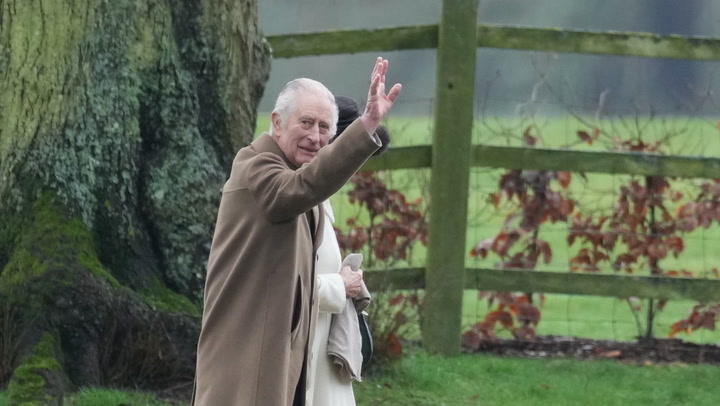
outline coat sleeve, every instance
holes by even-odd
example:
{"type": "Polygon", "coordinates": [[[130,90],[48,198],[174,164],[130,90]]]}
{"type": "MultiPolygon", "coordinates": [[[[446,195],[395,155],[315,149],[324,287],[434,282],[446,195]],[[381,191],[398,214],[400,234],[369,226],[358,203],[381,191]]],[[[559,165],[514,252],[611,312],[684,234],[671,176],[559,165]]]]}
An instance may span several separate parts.
{"type": "Polygon", "coordinates": [[[358,119],[345,130],[344,135],[331,144],[321,149],[312,161],[296,170],[289,169],[279,156],[269,153],[262,153],[247,163],[247,171],[249,190],[264,212],[270,222],[278,222],[289,221],[306,212],[326,199],[339,190],[363,164],[380,146],[375,137],[369,136],[358,119]]]}
{"type": "Polygon", "coordinates": [[[336,314],[342,312],[347,301],[344,282],[339,274],[336,273],[332,274],[317,274],[318,288],[318,303],[320,312],[332,313],[336,314]]]}

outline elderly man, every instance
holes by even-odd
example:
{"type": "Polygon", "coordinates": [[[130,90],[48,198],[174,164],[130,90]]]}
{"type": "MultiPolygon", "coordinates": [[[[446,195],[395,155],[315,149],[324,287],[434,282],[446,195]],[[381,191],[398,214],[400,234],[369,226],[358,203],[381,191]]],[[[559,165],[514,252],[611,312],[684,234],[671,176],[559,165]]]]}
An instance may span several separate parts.
{"type": "Polygon", "coordinates": [[[402,89],[398,83],[385,95],[385,77],[388,61],[378,57],[372,73],[367,105],[363,115],[348,127],[343,136],[325,149],[329,139],[334,135],[338,114],[333,95],[321,83],[308,79],[297,79],[288,83],[277,98],[270,130],[236,155],[230,176],[224,187],[208,264],[201,333],[198,346],[196,384],[193,400],[194,406],[276,406],[305,405],[307,365],[311,356],[309,345],[317,312],[314,260],[323,235],[324,217],[321,203],[341,188],[344,184],[380,146],[375,130],[402,89]]]}

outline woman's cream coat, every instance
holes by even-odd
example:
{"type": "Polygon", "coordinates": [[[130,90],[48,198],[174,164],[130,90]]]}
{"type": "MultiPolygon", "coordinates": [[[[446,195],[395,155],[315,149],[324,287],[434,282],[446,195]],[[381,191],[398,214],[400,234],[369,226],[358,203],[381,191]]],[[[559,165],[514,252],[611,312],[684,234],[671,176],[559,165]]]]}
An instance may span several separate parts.
{"type": "Polygon", "coordinates": [[[311,363],[311,375],[307,393],[308,404],[314,406],[355,406],[355,400],[351,381],[343,378],[340,374],[340,370],[327,353],[328,338],[333,314],[342,313],[347,301],[344,283],[339,273],[342,261],[339,247],[335,233],[332,226],[334,222],[334,214],[330,204],[327,200],[323,205],[325,213],[325,223],[323,239],[316,256],[316,265],[319,309],[312,346],[313,357],[311,363]]]}

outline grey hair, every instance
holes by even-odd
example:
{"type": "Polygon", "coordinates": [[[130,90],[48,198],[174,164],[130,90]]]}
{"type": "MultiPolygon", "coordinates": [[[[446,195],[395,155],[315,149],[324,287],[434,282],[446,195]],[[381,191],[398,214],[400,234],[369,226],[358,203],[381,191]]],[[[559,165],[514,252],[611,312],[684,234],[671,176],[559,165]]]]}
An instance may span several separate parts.
{"type": "MultiPolygon", "coordinates": [[[[312,92],[322,96],[326,96],[333,106],[332,119],[330,130],[331,136],[334,135],[337,129],[337,123],[339,115],[338,108],[336,104],[334,95],[321,83],[315,80],[306,78],[299,78],[291,81],[286,84],[278,96],[272,113],[277,113],[282,123],[294,112],[297,107],[297,97],[301,94],[312,92]]],[[[273,136],[273,125],[271,121],[268,133],[273,136]]]]}

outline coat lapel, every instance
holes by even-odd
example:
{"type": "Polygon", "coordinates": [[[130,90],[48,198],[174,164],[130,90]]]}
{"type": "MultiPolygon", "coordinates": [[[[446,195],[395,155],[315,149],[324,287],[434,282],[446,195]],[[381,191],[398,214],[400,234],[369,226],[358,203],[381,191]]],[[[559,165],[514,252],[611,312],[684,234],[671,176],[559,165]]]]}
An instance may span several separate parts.
{"type": "Polygon", "coordinates": [[[322,228],[328,226],[325,220],[325,212],[322,204],[316,205],[313,210],[316,214],[315,219],[317,227],[315,227],[315,234],[313,238],[313,248],[315,252],[317,251],[320,246],[322,242],[324,233],[322,228]]]}

